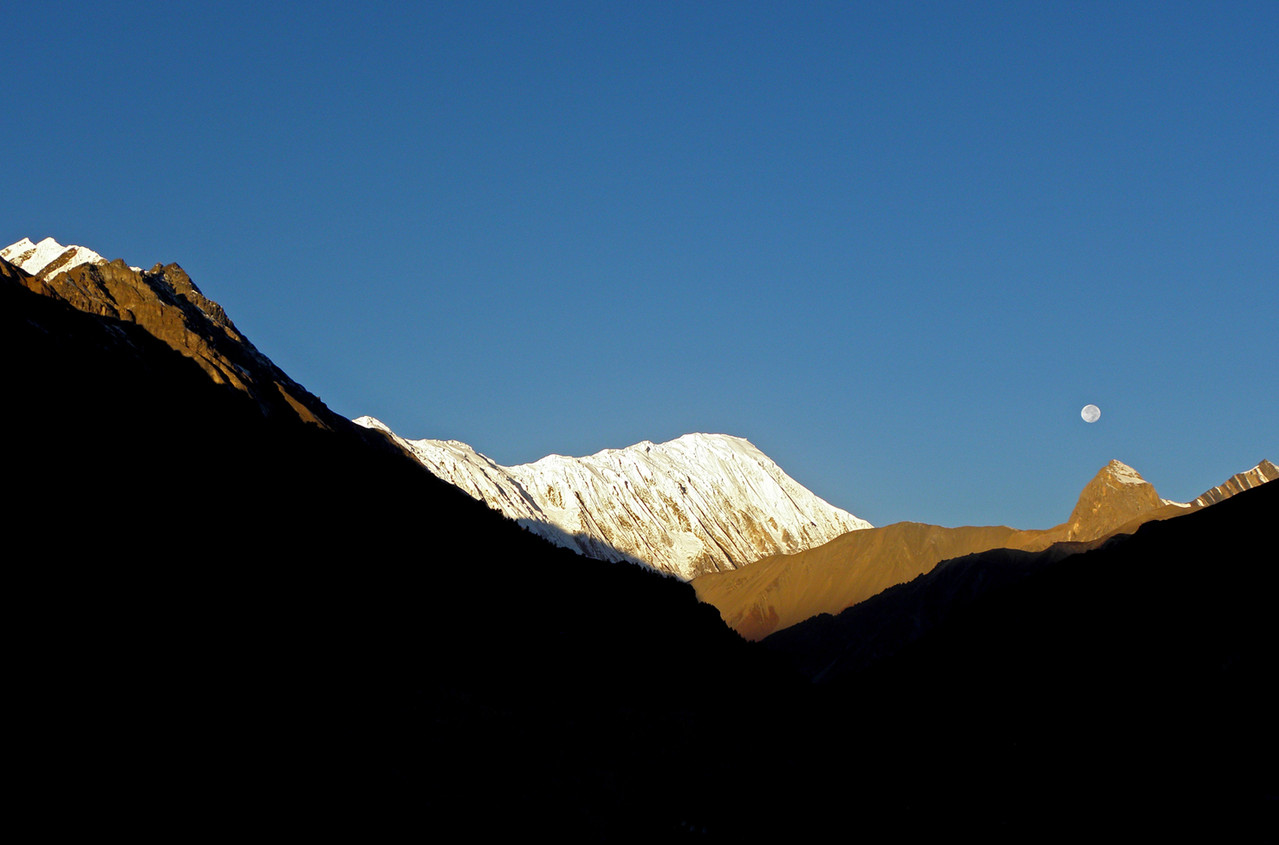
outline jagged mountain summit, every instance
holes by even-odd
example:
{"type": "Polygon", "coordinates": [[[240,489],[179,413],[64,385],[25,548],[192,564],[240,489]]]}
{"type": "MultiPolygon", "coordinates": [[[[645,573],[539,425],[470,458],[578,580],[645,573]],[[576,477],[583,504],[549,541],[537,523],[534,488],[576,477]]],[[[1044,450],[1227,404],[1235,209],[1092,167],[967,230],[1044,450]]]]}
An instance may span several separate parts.
{"type": "Polygon", "coordinates": [[[746,439],[720,434],[689,434],[660,445],[646,441],[621,449],[611,449],[580,458],[551,455],[529,464],[503,467],[459,441],[406,440],[372,417],[364,416],[354,422],[385,432],[434,473],[552,542],[597,559],[643,563],[686,580],[705,573],[735,569],[769,555],[796,552],[822,544],[845,533],[871,527],[868,522],[827,503],[785,474],[776,464],[746,439]]]}
{"type": "Polygon", "coordinates": [[[25,237],[0,251],[0,257],[30,274],[42,278],[50,278],[59,273],[68,271],[83,264],[105,264],[107,260],[92,250],[77,245],[63,246],[51,237],[47,237],[38,243],[33,243],[29,238],[25,237]]]}
{"type": "Polygon", "coordinates": [[[1279,479],[1279,467],[1268,460],[1264,459],[1251,469],[1233,476],[1222,484],[1216,486],[1197,497],[1192,504],[1198,507],[1205,507],[1222,501],[1245,490],[1279,479]]]}
{"type": "Polygon", "coordinates": [[[243,336],[218,304],[205,296],[178,264],[158,264],[146,271],[117,259],[109,262],[95,251],[79,246],[64,247],[51,237],[34,244],[26,237],[0,251],[0,271],[35,293],[65,303],[82,312],[133,323],[197,364],[216,384],[225,385],[253,398],[264,414],[296,415],[305,421],[325,427],[349,424],[290,378],[243,336]]]}

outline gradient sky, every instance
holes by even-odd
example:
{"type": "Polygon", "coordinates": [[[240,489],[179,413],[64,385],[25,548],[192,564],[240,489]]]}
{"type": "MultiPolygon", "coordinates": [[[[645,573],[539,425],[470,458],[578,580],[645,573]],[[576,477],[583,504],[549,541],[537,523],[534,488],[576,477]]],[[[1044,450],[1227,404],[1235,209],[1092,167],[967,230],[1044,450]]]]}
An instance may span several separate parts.
{"type": "Polygon", "coordinates": [[[342,415],[374,414],[404,436],[460,439],[505,465],[705,431],[746,436],[813,492],[879,525],[898,520],[1047,527],[1066,518],[1082,485],[1112,457],[1134,465],[1165,497],[1186,499],[1279,451],[1279,2],[1233,3],[381,3],[29,3],[7,15],[5,163],[11,195],[0,214],[0,242],[49,236],[140,265],[177,261],[265,353],[342,415]],[[1091,426],[1078,413],[1091,401],[1104,415],[1091,426]]]}

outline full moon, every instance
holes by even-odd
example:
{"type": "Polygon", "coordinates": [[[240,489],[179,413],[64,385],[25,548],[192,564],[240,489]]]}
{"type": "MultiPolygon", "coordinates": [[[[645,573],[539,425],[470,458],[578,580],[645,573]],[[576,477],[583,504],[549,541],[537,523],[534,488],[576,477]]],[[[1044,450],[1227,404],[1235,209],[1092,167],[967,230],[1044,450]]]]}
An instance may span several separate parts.
{"type": "Polygon", "coordinates": [[[1084,421],[1088,423],[1096,422],[1100,418],[1101,414],[1099,407],[1093,404],[1087,404],[1081,411],[1081,416],[1084,421]]]}

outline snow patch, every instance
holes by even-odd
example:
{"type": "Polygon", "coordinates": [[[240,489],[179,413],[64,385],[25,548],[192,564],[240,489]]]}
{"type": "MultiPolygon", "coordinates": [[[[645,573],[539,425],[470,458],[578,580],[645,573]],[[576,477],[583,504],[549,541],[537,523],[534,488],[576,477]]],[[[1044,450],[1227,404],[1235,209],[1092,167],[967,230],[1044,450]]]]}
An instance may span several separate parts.
{"type": "Polygon", "coordinates": [[[98,264],[105,264],[105,259],[94,251],[77,245],[65,247],[52,238],[47,237],[38,243],[32,243],[29,238],[25,237],[0,251],[0,257],[30,274],[36,276],[49,277],[87,263],[98,264]]]}
{"type": "Polygon", "coordinates": [[[1107,467],[1111,476],[1118,482],[1126,484],[1147,484],[1148,482],[1133,468],[1117,460],[1112,460],[1107,467]]]}
{"type": "Polygon", "coordinates": [[[357,418],[353,420],[354,423],[366,428],[382,431],[389,434],[393,434],[390,428],[380,421],[371,416],[366,415],[357,418]]]}

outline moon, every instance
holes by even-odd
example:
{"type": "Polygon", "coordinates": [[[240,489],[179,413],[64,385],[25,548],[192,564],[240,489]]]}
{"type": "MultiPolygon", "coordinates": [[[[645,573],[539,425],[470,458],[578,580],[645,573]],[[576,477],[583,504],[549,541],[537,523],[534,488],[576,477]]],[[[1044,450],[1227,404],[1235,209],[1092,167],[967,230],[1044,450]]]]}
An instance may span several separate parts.
{"type": "Polygon", "coordinates": [[[1084,406],[1081,412],[1081,416],[1084,421],[1088,423],[1094,423],[1100,418],[1101,414],[1099,407],[1093,404],[1089,404],[1084,406]]]}

